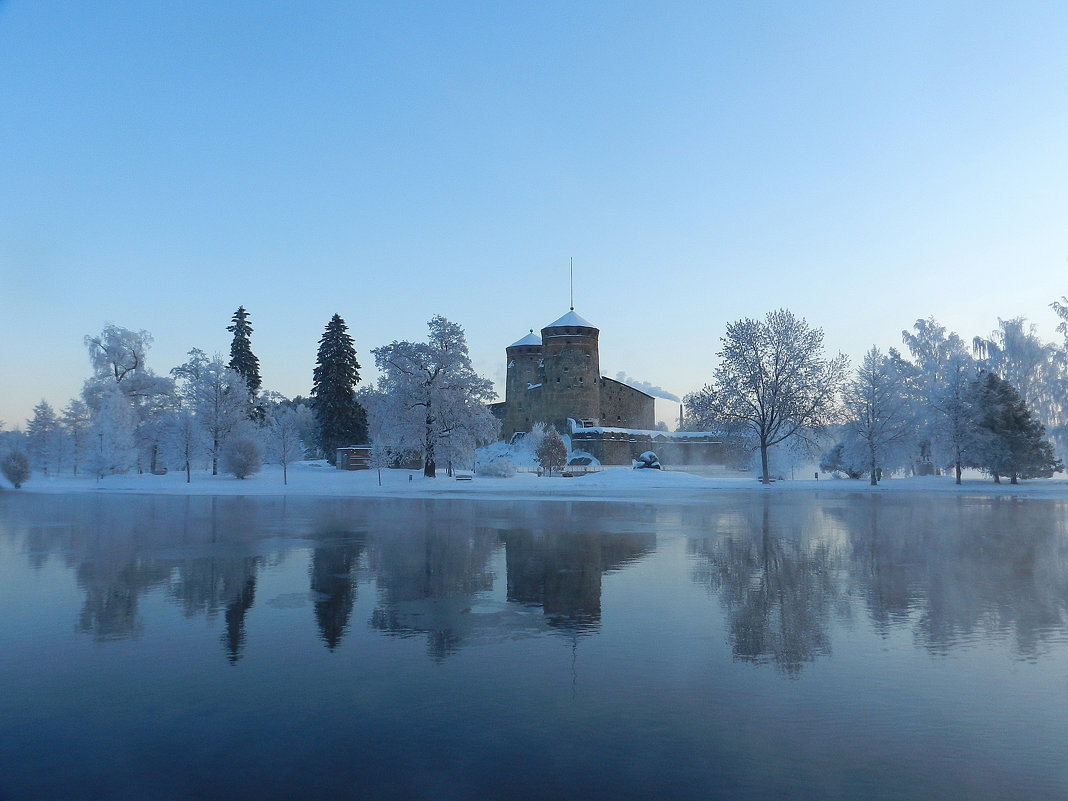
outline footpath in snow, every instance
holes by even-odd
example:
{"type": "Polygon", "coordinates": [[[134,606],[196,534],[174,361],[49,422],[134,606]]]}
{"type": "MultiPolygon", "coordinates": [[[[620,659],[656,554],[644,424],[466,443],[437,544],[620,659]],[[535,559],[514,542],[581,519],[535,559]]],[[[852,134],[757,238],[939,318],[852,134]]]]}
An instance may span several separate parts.
{"type": "MultiPolygon", "coordinates": [[[[425,479],[420,472],[388,470],[376,471],[338,471],[324,462],[304,462],[288,468],[288,484],[283,484],[281,468],[266,465],[261,472],[242,481],[227,475],[213,476],[204,472],[194,473],[189,484],[183,474],[110,476],[100,480],[68,476],[52,478],[36,473],[17,492],[31,494],[94,493],[186,495],[376,497],[567,500],[655,502],[690,502],[708,499],[725,492],[778,493],[790,492],[865,493],[933,492],[958,495],[1057,498],[1068,498],[1068,479],[1031,480],[1017,485],[995,484],[989,479],[968,479],[959,487],[948,477],[884,479],[877,488],[865,481],[831,478],[778,481],[766,487],[754,477],[705,477],[685,472],[615,468],[572,478],[521,473],[511,478],[476,477],[461,482],[440,472],[436,479],[425,479]]],[[[16,492],[0,479],[0,493],[16,492]]]]}

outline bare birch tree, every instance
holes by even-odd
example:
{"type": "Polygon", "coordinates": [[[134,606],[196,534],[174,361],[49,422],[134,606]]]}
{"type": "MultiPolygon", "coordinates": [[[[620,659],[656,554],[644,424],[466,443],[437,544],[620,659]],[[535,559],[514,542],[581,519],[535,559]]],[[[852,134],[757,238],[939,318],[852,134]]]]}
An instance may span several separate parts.
{"type": "Polygon", "coordinates": [[[849,360],[842,353],[830,360],[823,359],[823,332],[787,310],[783,309],[768,313],[763,321],[746,318],[728,325],[713,382],[708,388],[714,418],[747,434],[761,454],[762,482],[769,483],[768,449],[791,438],[811,438],[837,419],[839,410],[839,394],[845,380],[849,360]]]}

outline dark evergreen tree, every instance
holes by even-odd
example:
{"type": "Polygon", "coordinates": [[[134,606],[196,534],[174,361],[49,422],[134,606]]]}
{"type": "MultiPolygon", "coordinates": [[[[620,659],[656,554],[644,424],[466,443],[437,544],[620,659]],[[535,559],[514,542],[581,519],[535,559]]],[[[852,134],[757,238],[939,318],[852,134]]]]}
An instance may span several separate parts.
{"type": "Polygon", "coordinates": [[[977,380],[975,391],[976,429],[977,433],[972,465],[989,472],[998,484],[1001,476],[1008,476],[1012,485],[1022,478],[1047,478],[1063,470],[1063,464],[1056,458],[1051,444],[1045,438],[1045,428],[1033,415],[1013,386],[993,373],[988,373],[977,380]]]}
{"type": "Polygon", "coordinates": [[[314,370],[311,396],[319,430],[319,446],[331,464],[336,464],[336,448],[345,446],[364,444],[368,439],[366,412],[356,399],[355,386],[360,381],[359,368],[352,338],[347,333],[347,326],[339,315],[335,314],[327,325],[319,344],[317,364],[314,370]]]}
{"type": "Polygon", "coordinates": [[[242,305],[237,309],[232,318],[232,324],[225,329],[234,334],[230,350],[231,359],[227,366],[239,373],[243,377],[248,388],[250,398],[254,399],[261,388],[262,383],[259,371],[259,360],[252,352],[250,338],[253,329],[249,321],[249,315],[242,305]]]}

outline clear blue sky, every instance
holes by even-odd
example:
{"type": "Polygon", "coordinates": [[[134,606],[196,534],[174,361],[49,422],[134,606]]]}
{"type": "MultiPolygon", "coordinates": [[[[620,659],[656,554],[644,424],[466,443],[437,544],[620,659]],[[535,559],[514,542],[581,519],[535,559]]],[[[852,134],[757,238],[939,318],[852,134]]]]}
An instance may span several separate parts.
{"type": "Polygon", "coordinates": [[[60,409],[91,371],[81,338],[111,322],[155,335],[149,366],[163,375],[192,347],[228,354],[230,316],[239,304],[250,310],[265,387],[290,395],[308,394],[318,338],[335,311],[349,323],[368,380],[373,377],[372,346],[425,336],[425,322],[437,312],[465,326],[476,367],[503,387],[504,346],[567,311],[569,258],[575,258],[575,309],[601,328],[602,367],[685,394],[709,379],[726,322],[784,306],[824,329],[829,347],[859,357],[870,345],[899,346],[901,329],[931,314],[967,338],[992,331],[999,317],[1028,316],[1053,340],[1055,320],[1047,305],[1068,290],[1068,2],[511,2],[501,3],[85,2],[0,1],[0,420],[22,425],[42,396],[60,409]]]}

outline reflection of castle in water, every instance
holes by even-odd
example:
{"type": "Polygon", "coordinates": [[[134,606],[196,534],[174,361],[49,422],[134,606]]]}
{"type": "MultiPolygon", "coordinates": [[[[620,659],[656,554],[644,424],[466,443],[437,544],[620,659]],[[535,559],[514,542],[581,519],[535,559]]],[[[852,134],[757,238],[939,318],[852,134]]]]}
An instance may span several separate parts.
{"type": "Polygon", "coordinates": [[[464,643],[484,637],[498,636],[503,627],[526,629],[534,633],[541,629],[537,623],[504,607],[472,613],[495,584],[489,561],[502,543],[505,549],[507,603],[542,607],[546,624],[552,628],[582,632],[595,629],[600,622],[601,576],[651,552],[655,546],[654,534],[614,534],[563,532],[533,533],[525,530],[458,527],[389,537],[375,542],[371,567],[377,578],[380,601],[371,618],[372,627],[396,636],[426,635],[430,655],[439,659],[453,652],[464,643]]]}
{"type": "Polygon", "coordinates": [[[579,631],[585,631],[597,627],[600,623],[602,574],[621,568],[655,550],[655,534],[605,534],[556,531],[539,534],[519,529],[503,531],[500,536],[506,547],[507,581],[507,600],[541,607],[551,626],[579,631]]]}
{"type": "MultiPolygon", "coordinates": [[[[467,643],[561,631],[573,634],[595,631],[600,624],[603,576],[653,552],[656,535],[592,530],[605,524],[594,508],[548,503],[519,514],[509,506],[327,502],[231,499],[57,498],[46,511],[18,499],[5,505],[4,529],[18,531],[32,565],[56,558],[67,562],[84,597],[75,627],[101,642],[138,636],[146,625],[139,606],[147,593],[160,593],[189,617],[218,619],[224,655],[235,664],[246,650],[246,619],[276,603],[258,604],[266,571],[276,564],[268,543],[281,533],[310,543],[305,592],[294,594],[290,606],[303,606],[326,649],[337,650],[352,630],[359,583],[376,588],[372,611],[358,623],[393,636],[426,638],[429,652],[439,659],[467,643]]],[[[831,623],[865,614],[879,636],[903,629],[931,653],[945,653],[991,636],[1013,643],[1016,654],[1031,659],[1062,634],[1068,614],[1068,561],[1063,502],[1005,499],[875,496],[862,499],[765,498],[763,503],[673,506],[662,520],[635,507],[624,524],[631,530],[654,531],[660,523],[689,535],[696,580],[708,587],[725,611],[730,645],[737,659],[773,663],[792,675],[807,663],[831,654],[831,623]]]]}

